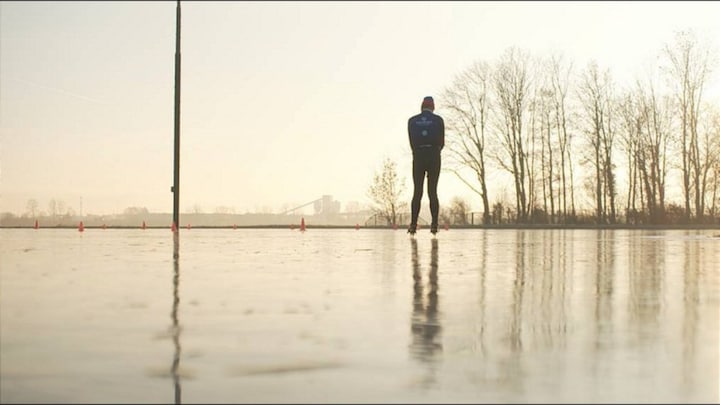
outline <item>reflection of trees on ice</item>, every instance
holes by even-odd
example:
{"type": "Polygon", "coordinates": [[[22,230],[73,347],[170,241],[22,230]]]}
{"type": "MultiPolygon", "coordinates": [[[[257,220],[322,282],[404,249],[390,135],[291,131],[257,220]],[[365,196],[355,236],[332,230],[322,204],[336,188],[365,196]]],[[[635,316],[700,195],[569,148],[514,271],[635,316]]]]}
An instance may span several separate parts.
{"type": "Polygon", "coordinates": [[[428,275],[428,293],[424,295],[425,287],[422,280],[422,271],[418,254],[417,238],[411,238],[413,279],[413,309],[411,317],[411,323],[412,339],[410,345],[410,352],[412,357],[428,365],[429,374],[422,382],[422,386],[430,386],[436,382],[436,364],[439,360],[442,350],[441,333],[442,329],[438,314],[438,241],[435,237],[431,239],[432,246],[431,250],[430,269],[428,275]]]}

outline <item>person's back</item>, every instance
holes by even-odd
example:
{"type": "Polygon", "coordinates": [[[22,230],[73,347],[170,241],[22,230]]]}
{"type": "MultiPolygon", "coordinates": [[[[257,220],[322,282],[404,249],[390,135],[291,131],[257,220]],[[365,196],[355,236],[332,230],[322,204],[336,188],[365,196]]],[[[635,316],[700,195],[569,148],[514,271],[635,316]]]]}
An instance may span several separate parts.
{"type": "Polygon", "coordinates": [[[441,151],[444,146],[444,120],[438,115],[434,113],[434,102],[432,97],[425,97],[421,106],[421,113],[413,116],[408,121],[408,133],[410,146],[413,154],[413,177],[414,191],[411,206],[411,222],[408,232],[414,234],[416,230],[425,177],[427,173],[428,183],[428,194],[432,219],[431,228],[433,235],[437,232],[439,208],[439,203],[437,193],[437,186],[441,165],[441,151]]]}
{"type": "Polygon", "coordinates": [[[428,109],[424,109],[421,113],[411,117],[408,121],[408,129],[410,145],[414,153],[416,149],[434,147],[441,150],[444,145],[444,123],[443,118],[428,109]]]}

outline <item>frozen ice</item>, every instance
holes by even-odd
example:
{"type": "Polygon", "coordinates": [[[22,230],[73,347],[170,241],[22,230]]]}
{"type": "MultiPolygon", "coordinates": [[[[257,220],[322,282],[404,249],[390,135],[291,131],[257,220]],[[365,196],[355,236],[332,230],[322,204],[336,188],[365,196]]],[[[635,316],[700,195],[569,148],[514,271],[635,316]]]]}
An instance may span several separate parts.
{"type": "Polygon", "coordinates": [[[434,239],[427,228],[411,238],[401,229],[200,229],[180,230],[176,245],[169,229],[87,229],[82,233],[68,229],[0,229],[0,402],[147,402],[226,403],[550,402],[554,403],[611,402],[719,402],[720,239],[707,230],[580,230],[442,229],[434,239]]]}

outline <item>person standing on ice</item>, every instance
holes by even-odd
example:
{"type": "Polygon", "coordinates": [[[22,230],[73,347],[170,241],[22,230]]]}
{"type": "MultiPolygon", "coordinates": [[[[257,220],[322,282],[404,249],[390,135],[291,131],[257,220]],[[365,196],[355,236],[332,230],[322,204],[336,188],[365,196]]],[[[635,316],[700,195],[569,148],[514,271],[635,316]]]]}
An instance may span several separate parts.
{"type": "Polygon", "coordinates": [[[414,190],[411,205],[411,221],[408,231],[412,236],[416,233],[417,223],[421,202],[425,177],[427,174],[428,192],[431,216],[431,232],[436,235],[438,226],[439,204],[437,193],[437,188],[441,166],[441,152],[444,146],[445,130],[443,118],[434,113],[434,99],[428,95],[422,101],[420,114],[412,116],[408,121],[408,134],[413,156],[413,180],[414,190]]]}

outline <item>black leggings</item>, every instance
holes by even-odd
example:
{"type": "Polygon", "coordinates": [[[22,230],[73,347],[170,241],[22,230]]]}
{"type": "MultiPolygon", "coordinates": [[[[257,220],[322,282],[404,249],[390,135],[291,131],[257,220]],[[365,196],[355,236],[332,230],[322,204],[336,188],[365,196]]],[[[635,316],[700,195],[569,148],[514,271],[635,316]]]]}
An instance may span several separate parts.
{"type": "Polygon", "coordinates": [[[441,166],[441,161],[440,150],[434,146],[429,148],[418,148],[413,153],[413,177],[414,191],[411,206],[411,226],[416,226],[419,213],[423,190],[425,176],[427,173],[428,190],[428,194],[432,219],[431,225],[437,227],[438,223],[439,206],[439,202],[437,194],[437,188],[441,166]]]}

